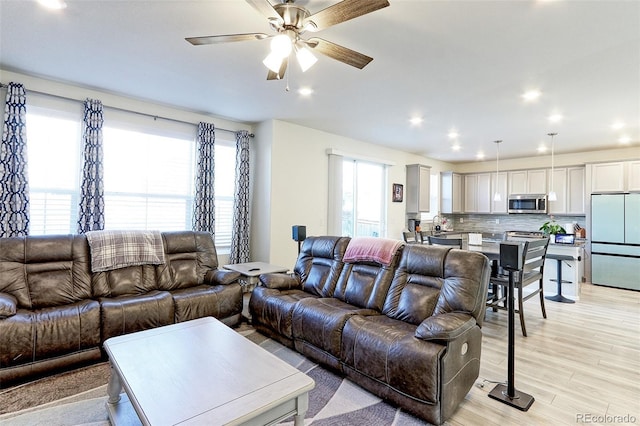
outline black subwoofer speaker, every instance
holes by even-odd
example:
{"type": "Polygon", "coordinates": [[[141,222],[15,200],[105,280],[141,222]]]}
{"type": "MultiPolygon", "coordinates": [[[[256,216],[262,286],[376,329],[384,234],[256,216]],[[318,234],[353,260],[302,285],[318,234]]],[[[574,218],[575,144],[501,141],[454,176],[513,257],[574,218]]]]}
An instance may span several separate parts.
{"type": "Polygon", "coordinates": [[[523,244],[518,242],[512,241],[504,241],[500,243],[500,265],[503,269],[512,270],[522,270],[523,268],[522,260],[523,250],[523,244]]]}
{"type": "Polygon", "coordinates": [[[296,225],[292,226],[292,237],[294,241],[298,241],[298,242],[302,241],[306,239],[306,226],[299,225],[296,225]]]}

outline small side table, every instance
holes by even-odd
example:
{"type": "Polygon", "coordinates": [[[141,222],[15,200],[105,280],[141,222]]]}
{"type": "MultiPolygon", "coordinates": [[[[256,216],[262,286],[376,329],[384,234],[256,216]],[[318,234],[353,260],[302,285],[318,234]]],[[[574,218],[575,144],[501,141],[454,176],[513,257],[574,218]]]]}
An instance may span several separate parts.
{"type": "Polygon", "coordinates": [[[223,265],[223,268],[241,273],[243,277],[239,280],[244,293],[251,292],[259,282],[259,277],[261,274],[276,273],[284,273],[288,272],[288,268],[270,264],[265,262],[250,262],[244,263],[223,265]]]}

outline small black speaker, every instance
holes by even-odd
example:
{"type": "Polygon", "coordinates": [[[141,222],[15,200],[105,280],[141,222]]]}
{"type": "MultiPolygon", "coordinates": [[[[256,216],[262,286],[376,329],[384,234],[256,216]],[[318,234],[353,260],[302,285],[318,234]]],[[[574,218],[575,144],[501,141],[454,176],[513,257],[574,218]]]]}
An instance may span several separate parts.
{"type": "Polygon", "coordinates": [[[523,244],[515,241],[502,241],[500,244],[500,265],[503,269],[512,270],[522,270],[523,268],[522,260],[523,250],[523,244]]]}
{"type": "Polygon", "coordinates": [[[306,239],[306,226],[299,225],[296,225],[292,226],[292,237],[294,241],[298,241],[298,242],[302,241],[306,239]]]}

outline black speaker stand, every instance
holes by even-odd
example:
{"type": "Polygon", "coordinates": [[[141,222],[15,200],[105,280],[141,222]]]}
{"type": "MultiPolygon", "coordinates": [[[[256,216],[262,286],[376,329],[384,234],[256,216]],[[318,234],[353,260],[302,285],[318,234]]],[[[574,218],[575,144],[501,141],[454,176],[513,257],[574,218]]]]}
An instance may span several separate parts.
{"type": "Polygon", "coordinates": [[[489,397],[499,401],[523,411],[527,411],[534,402],[533,396],[527,394],[516,390],[514,382],[515,380],[515,370],[514,366],[515,360],[515,332],[514,313],[515,315],[514,304],[515,300],[514,293],[514,270],[509,269],[509,280],[507,300],[508,304],[508,370],[507,385],[501,384],[496,385],[493,390],[489,393],[489,397]]]}

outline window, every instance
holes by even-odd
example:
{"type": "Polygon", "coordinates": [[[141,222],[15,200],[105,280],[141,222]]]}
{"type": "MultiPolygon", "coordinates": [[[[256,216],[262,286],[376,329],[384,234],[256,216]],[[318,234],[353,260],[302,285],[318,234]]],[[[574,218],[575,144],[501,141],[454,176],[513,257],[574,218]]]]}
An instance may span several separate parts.
{"type": "Polygon", "coordinates": [[[234,191],[235,191],[235,164],[236,152],[235,143],[227,140],[223,140],[216,136],[215,151],[215,241],[217,248],[229,248],[231,244],[232,231],[234,191]]]}
{"type": "MultiPolygon", "coordinates": [[[[155,119],[127,112],[105,108],[103,134],[105,200],[105,229],[155,229],[164,231],[192,229],[196,158],[195,125],[155,119]]],[[[77,233],[82,158],[81,148],[82,130],[82,103],[31,95],[27,110],[28,166],[30,193],[30,235],[77,233]]],[[[235,141],[222,132],[216,135],[215,152],[215,238],[217,249],[224,251],[231,243],[235,173],[235,141]]]]}
{"type": "Polygon", "coordinates": [[[80,149],[81,127],[79,120],[70,118],[65,113],[29,105],[27,116],[27,143],[30,215],[29,233],[33,235],[76,233],[79,204],[80,149]]]}
{"type": "Polygon", "coordinates": [[[342,235],[351,236],[386,236],[385,201],[385,191],[386,171],[384,165],[356,160],[343,160],[342,171],[342,235]]]}

